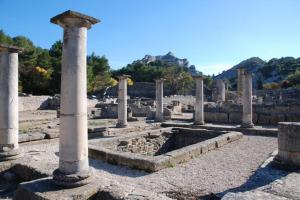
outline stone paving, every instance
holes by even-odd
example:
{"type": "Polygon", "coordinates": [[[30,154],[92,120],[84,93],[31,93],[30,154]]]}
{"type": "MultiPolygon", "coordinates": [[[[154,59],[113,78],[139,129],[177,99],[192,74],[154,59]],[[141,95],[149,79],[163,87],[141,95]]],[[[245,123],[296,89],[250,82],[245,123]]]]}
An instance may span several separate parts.
{"type": "MultiPolygon", "coordinates": [[[[160,194],[165,194],[178,199],[191,199],[196,198],[202,199],[203,197],[212,193],[216,195],[222,196],[223,192],[235,188],[239,191],[239,188],[250,180],[262,164],[277,147],[277,139],[272,137],[250,136],[244,136],[244,138],[234,143],[229,144],[221,148],[194,159],[187,163],[183,163],[154,173],[147,173],[143,171],[130,169],[126,167],[113,165],[96,160],[90,159],[90,164],[94,169],[96,176],[100,179],[116,181],[119,184],[124,185],[124,183],[134,188],[139,188],[143,190],[150,191],[160,194]]],[[[50,176],[58,164],[58,139],[40,142],[22,144],[21,147],[25,152],[25,156],[16,162],[21,163],[45,175],[50,176]],[[30,158],[31,162],[27,163],[30,158]]],[[[263,180],[267,180],[262,182],[253,182],[257,185],[246,185],[247,190],[267,184],[281,177],[274,176],[274,178],[266,179],[262,176],[263,180]]]]}

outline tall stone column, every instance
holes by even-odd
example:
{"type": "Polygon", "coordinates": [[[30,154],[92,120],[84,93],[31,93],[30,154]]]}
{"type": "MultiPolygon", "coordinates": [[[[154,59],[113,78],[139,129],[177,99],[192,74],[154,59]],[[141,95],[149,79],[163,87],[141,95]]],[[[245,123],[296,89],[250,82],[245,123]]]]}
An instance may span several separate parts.
{"type": "Polygon", "coordinates": [[[196,96],[195,111],[194,124],[197,125],[204,125],[204,104],[203,87],[203,77],[201,76],[197,76],[196,78],[195,76],[196,86],[196,96]]]}
{"type": "Polygon", "coordinates": [[[87,47],[87,29],[90,29],[92,25],[98,23],[99,20],[83,14],[72,11],[67,11],[52,18],[51,22],[59,25],[64,29],[63,40],[62,65],[61,80],[60,125],[59,161],[59,168],[53,172],[53,179],[56,184],[65,187],[77,187],[89,183],[90,179],[91,171],[89,166],[88,153],[87,117],[87,80],[86,76],[87,70],[86,65],[87,47]]]}
{"type": "Polygon", "coordinates": [[[127,78],[131,77],[127,75],[123,75],[118,77],[119,78],[118,91],[118,118],[117,127],[121,128],[126,127],[127,127],[128,123],[127,122],[127,78]]]}
{"type": "Polygon", "coordinates": [[[254,126],[254,125],[252,122],[252,76],[250,73],[244,72],[243,76],[242,74],[243,85],[242,96],[243,114],[242,123],[241,127],[248,128],[250,128],[254,126]]]}
{"type": "Polygon", "coordinates": [[[18,74],[18,54],[22,49],[12,46],[0,45],[0,161],[11,160],[20,157],[20,151],[18,143],[19,128],[18,123],[18,74]]]}
{"type": "Polygon", "coordinates": [[[243,75],[245,72],[245,68],[241,67],[242,68],[238,68],[237,71],[237,102],[238,104],[242,104],[242,99],[243,83],[243,75]]]}
{"type": "Polygon", "coordinates": [[[160,79],[156,80],[156,108],[155,117],[155,121],[159,122],[163,122],[164,121],[163,110],[163,79],[160,79]]]}

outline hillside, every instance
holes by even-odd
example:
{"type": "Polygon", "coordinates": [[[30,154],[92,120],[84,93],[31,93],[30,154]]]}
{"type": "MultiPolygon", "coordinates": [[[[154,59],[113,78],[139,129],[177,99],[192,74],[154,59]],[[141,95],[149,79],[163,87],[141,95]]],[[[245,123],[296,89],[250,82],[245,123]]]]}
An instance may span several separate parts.
{"type": "Polygon", "coordinates": [[[168,65],[173,65],[178,66],[184,68],[186,68],[189,73],[193,76],[198,75],[200,72],[196,70],[196,69],[195,65],[189,65],[189,63],[188,59],[184,58],[179,58],[175,56],[172,52],[168,52],[167,54],[163,55],[154,56],[150,55],[145,55],[142,59],[134,61],[132,64],[142,63],[145,64],[157,63],[161,62],[168,65]]]}
{"type": "Polygon", "coordinates": [[[261,59],[257,57],[253,57],[245,60],[226,71],[224,71],[220,74],[215,77],[215,79],[226,79],[230,81],[232,90],[236,88],[236,82],[237,74],[236,69],[240,67],[244,67],[253,74],[253,87],[259,87],[259,85],[269,83],[276,83],[280,84],[282,81],[287,79],[289,75],[293,74],[298,70],[300,70],[300,58],[287,57],[279,58],[281,59],[274,58],[266,62],[261,59]]]}

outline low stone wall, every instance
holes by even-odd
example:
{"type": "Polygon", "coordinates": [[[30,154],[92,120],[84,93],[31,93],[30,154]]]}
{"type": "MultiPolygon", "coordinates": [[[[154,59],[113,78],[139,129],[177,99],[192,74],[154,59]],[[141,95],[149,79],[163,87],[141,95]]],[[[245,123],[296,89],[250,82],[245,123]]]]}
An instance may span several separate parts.
{"type": "MultiPolygon", "coordinates": [[[[188,139],[185,141],[188,146],[184,146],[178,148],[172,149],[169,152],[155,153],[153,157],[153,152],[149,152],[147,149],[151,145],[150,151],[153,145],[147,138],[157,138],[166,134],[171,131],[170,128],[161,129],[143,132],[105,140],[101,139],[96,139],[89,142],[89,157],[102,160],[112,164],[123,165],[136,169],[140,169],[152,172],[158,171],[165,168],[174,166],[179,163],[187,162],[191,159],[199,156],[217,148],[219,148],[229,143],[237,140],[243,137],[243,134],[238,132],[232,132],[220,131],[220,135],[216,137],[202,141],[202,139],[207,132],[216,132],[202,129],[198,129],[193,133],[199,136],[201,140],[197,143],[188,139]],[[120,146],[126,146],[126,145],[131,147],[125,147],[121,148],[120,146]],[[140,143],[142,147],[137,147],[140,143]],[[147,139],[145,141],[142,137],[147,139]],[[150,153],[150,155],[146,154],[150,153]]],[[[158,148],[165,148],[169,140],[168,140],[158,148]]],[[[182,133],[179,140],[187,134],[182,133]]],[[[167,138],[161,137],[162,143],[167,138]]],[[[189,133],[189,130],[185,131],[189,133]]],[[[152,140],[153,143],[156,140],[152,140]]],[[[179,144],[183,145],[183,143],[179,144]]]]}
{"type": "MultiPolygon", "coordinates": [[[[58,100],[50,96],[19,96],[19,111],[32,111],[42,109],[54,109],[58,107],[59,107],[59,97],[58,96],[58,100]],[[57,106],[53,105],[54,104],[58,104],[57,106]],[[50,99],[52,99],[51,103],[50,100],[50,99]]],[[[98,102],[98,100],[94,99],[88,99],[87,102],[87,106],[90,107],[95,107],[95,106],[98,102]]]]}
{"type": "Polygon", "coordinates": [[[254,95],[261,97],[263,97],[264,100],[268,102],[276,103],[287,102],[299,102],[300,104],[300,89],[294,88],[289,88],[287,89],[266,90],[259,90],[253,91],[254,95]]]}
{"type": "MultiPolygon", "coordinates": [[[[296,104],[281,104],[279,105],[253,105],[253,123],[260,125],[277,125],[278,122],[300,122],[300,105],[296,104]]],[[[205,104],[205,122],[224,123],[238,123],[238,124],[242,122],[242,105],[233,104],[225,103],[221,105],[213,104],[212,103],[205,104]]]]}
{"type": "Polygon", "coordinates": [[[19,98],[19,111],[31,111],[40,109],[46,106],[47,106],[47,101],[50,96],[22,96],[20,97],[19,98]]]}

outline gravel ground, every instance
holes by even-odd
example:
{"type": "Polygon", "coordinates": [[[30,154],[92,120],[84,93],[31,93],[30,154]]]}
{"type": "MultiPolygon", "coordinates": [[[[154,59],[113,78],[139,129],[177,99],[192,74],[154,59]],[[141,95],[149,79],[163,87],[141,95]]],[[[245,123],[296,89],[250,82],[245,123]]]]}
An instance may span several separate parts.
{"type": "MultiPolygon", "coordinates": [[[[229,144],[219,149],[210,152],[185,163],[153,173],[147,173],[143,171],[135,170],[125,167],[112,165],[96,160],[90,160],[91,166],[95,168],[95,173],[99,176],[115,180],[121,183],[128,183],[136,185],[140,188],[161,193],[166,193],[170,196],[180,199],[180,195],[189,196],[193,197],[207,195],[205,199],[213,199],[210,193],[219,193],[231,189],[236,188],[246,183],[249,178],[255,171],[270,155],[277,147],[277,138],[254,136],[245,136],[240,140],[229,144]]],[[[40,142],[21,145],[25,152],[25,157],[20,160],[27,163],[30,159],[30,165],[46,173],[51,174],[54,169],[58,166],[58,139],[41,143],[40,142]]]]}

